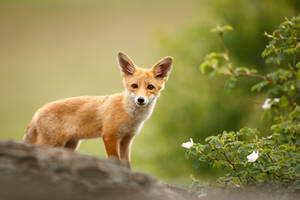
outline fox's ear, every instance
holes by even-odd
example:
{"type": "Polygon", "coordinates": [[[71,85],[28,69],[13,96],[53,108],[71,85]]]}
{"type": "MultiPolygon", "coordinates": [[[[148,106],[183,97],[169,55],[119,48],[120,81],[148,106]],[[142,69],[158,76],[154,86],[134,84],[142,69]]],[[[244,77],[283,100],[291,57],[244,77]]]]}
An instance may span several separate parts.
{"type": "Polygon", "coordinates": [[[167,80],[167,79],[172,67],[173,59],[173,58],[169,56],[167,57],[166,57],[157,62],[153,67],[152,70],[154,74],[155,78],[161,78],[165,80],[167,80]]]}
{"type": "Polygon", "coordinates": [[[121,71],[125,74],[129,75],[133,75],[135,71],[135,67],[134,63],[130,58],[129,56],[122,52],[118,52],[118,58],[119,64],[121,68],[121,71]]]}

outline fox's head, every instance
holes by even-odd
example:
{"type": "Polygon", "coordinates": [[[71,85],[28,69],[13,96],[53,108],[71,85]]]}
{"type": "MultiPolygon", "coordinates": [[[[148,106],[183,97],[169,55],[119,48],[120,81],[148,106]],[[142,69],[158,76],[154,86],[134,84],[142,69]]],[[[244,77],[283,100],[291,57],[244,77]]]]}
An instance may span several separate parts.
{"type": "Polygon", "coordinates": [[[172,57],[166,57],[157,62],[151,69],[144,69],[137,67],[130,57],[124,53],[120,52],[118,54],[118,58],[125,88],[131,102],[140,107],[143,107],[151,104],[155,102],[160,93],[160,91],[164,88],[164,84],[168,78],[169,74],[171,70],[173,60],[172,57]]]}

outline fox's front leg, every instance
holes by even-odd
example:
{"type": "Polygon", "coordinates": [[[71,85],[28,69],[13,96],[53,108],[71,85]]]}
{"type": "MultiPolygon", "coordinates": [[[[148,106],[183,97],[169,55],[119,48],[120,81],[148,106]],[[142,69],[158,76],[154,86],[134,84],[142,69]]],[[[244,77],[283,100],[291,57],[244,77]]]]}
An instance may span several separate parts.
{"type": "Polygon", "coordinates": [[[128,168],[132,167],[130,165],[130,157],[131,149],[131,145],[133,138],[133,136],[129,135],[127,135],[121,139],[120,144],[120,159],[125,162],[125,163],[128,168]]]}
{"type": "Polygon", "coordinates": [[[111,132],[104,132],[102,138],[104,142],[106,151],[108,158],[112,158],[120,160],[119,151],[119,139],[117,133],[118,132],[113,132],[109,131],[111,132]]]}

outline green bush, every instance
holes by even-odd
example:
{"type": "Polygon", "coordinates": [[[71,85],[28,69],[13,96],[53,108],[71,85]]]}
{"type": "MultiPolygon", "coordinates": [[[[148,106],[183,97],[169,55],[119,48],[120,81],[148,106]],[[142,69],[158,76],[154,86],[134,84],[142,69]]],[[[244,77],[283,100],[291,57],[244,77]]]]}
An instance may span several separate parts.
{"type": "Polygon", "coordinates": [[[268,128],[269,120],[260,120],[259,116],[263,113],[261,106],[265,98],[262,93],[250,93],[248,88],[258,80],[245,78],[238,81],[238,87],[230,93],[223,89],[226,76],[216,76],[212,78],[200,74],[199,65],[207,53],[214,51],[221,51],[221,46],[216,42],[218,38],[217,34],[213,34],[209,31],[217,24],[229,24],[233,26],[235,31],[231,31],[230,34],[225,33],[225,42],[230,48],[230,58],[234,65],[241,65],[253,67],[264,74],[272,70],[272,66],[267,65],[260,55],[267,42],[267,37],[263,36],[264,31],[271,32],[275,29],[285,16],[290,18],[300,12],[300,1],[291,0],[281,1],[264,0],[223,0],[203,0],[198,2],[195,8],[196,14],[180,27],[176,27],[176,31],[159,31],[156,36],[160,46],[158,55],[171,55],[175,58],[171,76],[167,83],[166,88],[158,102],[151,118],[145,125],[144,133],[139,136],[137,140],[141,137],[148,137],[142,147],[146,149],[151,148],[155,142],[156,147],[151,153],[150,160],[141,153],[133,157],[145,160],[142,170],[152,168],[150,173],[170,183],[182,185],[190,184],[190,173],[202,180],[214,178],[220,173],[222,169],[213,169],[203,164],[197,169],[191,167],[193,160],[187,160],[182,156],[184,149],[179,145],[191,137],[196,141],[203,143],[207,137],[223,131],[238,130],[242,127],[255,127],[260,130],[262,134],[268,134],[268,128]]]}
{"type": "Polygon", "coordinates": [[[257,71],[243,66],[235,66],[230,58],[230,52],[223,39],[224,32],[233,30],[230,26],[218,27],[212,30],[219,35],[220,42],[225,52],[220,53],[214,52],[207,55],[200,67],[201,72],[213,76],[219,74],[228,75],[229,79],[226,82],[226,88],[230,90],[235,86],[240,77],[254,78],[260,81],[251,88],[251,92],[262,92],[266,94],[266,100],[262,107],[265,111],[263,117],[271,119],[270,132],[262,134],[257,129],[247,128],[243,128],[238,131],[224,132],[215,136],[206,137],[204,144],[189,142],[182,145],[187,148],[186,157],[195,159],[196,168],[200,163],[204,163],[214,168],[222,168],[224,173],[216,181],[217,185],[238,187],[267,185],[274,189],[281,187],[289,188],[294,191],[300,190],[300,90],[300,62],[298,62],[300,50],[300,15],[291,19],[287,19],[271,34],[265,33],[265,36],[270,40],[262,54],[265,59],[266,63],[273,65],[270,72],[265,75],[257,74],[257,71]],[[264,137],[261,135],[269,135],[264,137]]]}

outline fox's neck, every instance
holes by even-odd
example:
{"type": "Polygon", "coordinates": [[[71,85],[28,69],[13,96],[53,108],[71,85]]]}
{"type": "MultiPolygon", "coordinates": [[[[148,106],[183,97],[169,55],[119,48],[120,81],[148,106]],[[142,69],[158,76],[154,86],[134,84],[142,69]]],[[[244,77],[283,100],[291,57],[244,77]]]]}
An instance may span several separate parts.
{"type": "Polygon", "coordinates": [[[148,119],[151,115],[156,102],[156,99],[155,99],[150,103],[145,106],[137,106],[134,102],[130,101],[130,100],[129,96],[127,92],[125,92],[121,95],[123,95],[123,106],[126,111],[132,119],[133,120],[137,122],[142,122],[148,119]]]}

